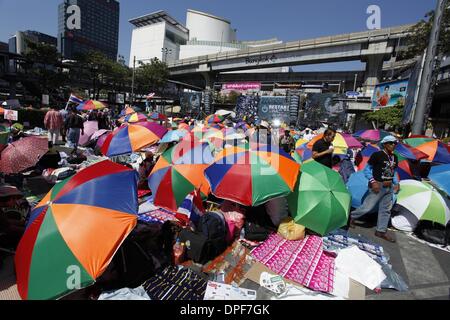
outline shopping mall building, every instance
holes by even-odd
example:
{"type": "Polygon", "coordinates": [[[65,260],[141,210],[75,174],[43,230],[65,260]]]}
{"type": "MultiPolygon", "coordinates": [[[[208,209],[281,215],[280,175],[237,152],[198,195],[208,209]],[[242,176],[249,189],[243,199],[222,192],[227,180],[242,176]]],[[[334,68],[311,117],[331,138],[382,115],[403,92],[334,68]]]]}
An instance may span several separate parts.
{"type": "MultiPolygon", "coordinates": [[[[187,13],[185,26],[179,22],[164,11],[159,11],[129,20],[135,27],[132,34],[132,39],[130,57],[130,68],[135,64],[139,66],[139,62],[148,63],[151,59],[156,58],[164,62],[169,63],[182,59],[227,52],[243,50],[249,48],[278,44],[283,43],[277,39],[272,39],[260,41],[237,41],[237,30],[232,27],[230,21],[210,14],[189,9],[187,13]]],[[[262,69],[261,72],[289,72],[290,67],[283,67],[279,68],[262,69]]]]}

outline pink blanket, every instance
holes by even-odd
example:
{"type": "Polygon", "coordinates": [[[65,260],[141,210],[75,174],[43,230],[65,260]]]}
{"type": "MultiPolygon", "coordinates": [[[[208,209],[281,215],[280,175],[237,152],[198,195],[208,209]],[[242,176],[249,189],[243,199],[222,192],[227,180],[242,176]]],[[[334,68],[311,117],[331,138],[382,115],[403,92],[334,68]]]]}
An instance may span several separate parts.
{"type": "Polygon", "coordinates": [[[324,253],[322,243],[322,238],[315,236],[308,236],[302,241],[287,241],[278,234],[274,234],[260,246],[252,251],[252,256],[274,272],[288,279],[313,290],[329,293],[333,291],[335,265],[334,258],[324,253]]]}

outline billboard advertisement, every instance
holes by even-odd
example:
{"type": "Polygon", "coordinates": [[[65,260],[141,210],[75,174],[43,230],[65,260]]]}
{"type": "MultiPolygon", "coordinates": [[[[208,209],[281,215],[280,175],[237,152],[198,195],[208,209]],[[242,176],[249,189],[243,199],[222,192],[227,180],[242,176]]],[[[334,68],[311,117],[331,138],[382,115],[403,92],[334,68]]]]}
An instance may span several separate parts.
{"type": "Polygon", "coordinates": [[[183,112],[187,114],[198,114],[201,110],[202,93],[200,92],[186,92],[182,94],[180,98],[180,102],[183,112]]]}
{"type": "Polygon", "coordinates": [[[405,80],[403,80],[385,83],[380,84],[375,87],[374,95],[372,99],[372,108],[377,109],[388,107],[392,107],[398,104],[404,105],[405,103],[408,87],[409,78],[405,80]]]}
{"type": "Polygon", "coordinates": [[[261,120],[272,121],[276,119],[280,120],[282,122],[289,124],[290,122],[290,105],[287,97],[262,96],[259,103],[258,114],[261,120]]]}
{"type": "Polygon", "coordinates": [[[258,96],[240,96],[237,101],[235,112],[236,112],[236,117],[239,119],[244,119],[248,121],[250,123],[254,123],[255,118],[258,116],[258,112],[259,98],[258,96]]]}
{"type": "Polygon", "coordinates": [[[318,125],[322,122],[331,122],[335,126],[341,126],[345,122],[346,112],[346,104],[343,100],[346,96],[334,93],[309,93],[307,95],[304,112],[304,116],[301,123],[306,126],[318,125]]]}

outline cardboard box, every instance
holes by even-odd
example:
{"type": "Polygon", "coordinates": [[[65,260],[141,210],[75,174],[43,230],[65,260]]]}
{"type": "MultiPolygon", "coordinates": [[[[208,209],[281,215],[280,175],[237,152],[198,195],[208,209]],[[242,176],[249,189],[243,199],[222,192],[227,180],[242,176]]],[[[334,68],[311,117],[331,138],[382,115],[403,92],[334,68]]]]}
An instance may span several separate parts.
{"type": "MultiPolygon", "coordinates": [[[[258,262],[257,261],[247,273],[244,277],[256,283],[260,284],[260,278],[262,273],[265,272],[275,275],[276,274],[264,265],[258,262]]],[[[348,298],[350,300],[365,300],[366,291],[364,286],[352,280],[353,279],[348,279],[349,283],[349,287],[348,298]]],[[[301,285],[297,283],[290,280],[284,279],[286,283],[301,287],[301,285]]]]}

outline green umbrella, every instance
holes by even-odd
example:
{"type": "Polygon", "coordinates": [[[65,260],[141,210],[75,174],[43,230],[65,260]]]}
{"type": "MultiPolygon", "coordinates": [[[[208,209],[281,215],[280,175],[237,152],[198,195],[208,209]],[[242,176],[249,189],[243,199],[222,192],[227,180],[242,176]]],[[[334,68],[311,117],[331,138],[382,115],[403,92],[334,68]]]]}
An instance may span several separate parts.
{"type": "Polygon", "coordinates": [[[294,193],[289,196],[289,208],[296,222],[317,233],[324,235],[347,224],[351,201],[351,196],[346,187],[340,175],[334,171],[314,161],[310,161],[303,164],[301,177],[294,190],[294,193]]]}
{"type": "Polygon", "coordinates": [[[445,201],[442,197],[430,184],[413,180],[405,180],[400,182],[401,187],[397,199],[397,204],[408,210],[420,220],[424,220],[438,223],[445,226],[450,220],[450,210],[447,206],[445,201]]]}

